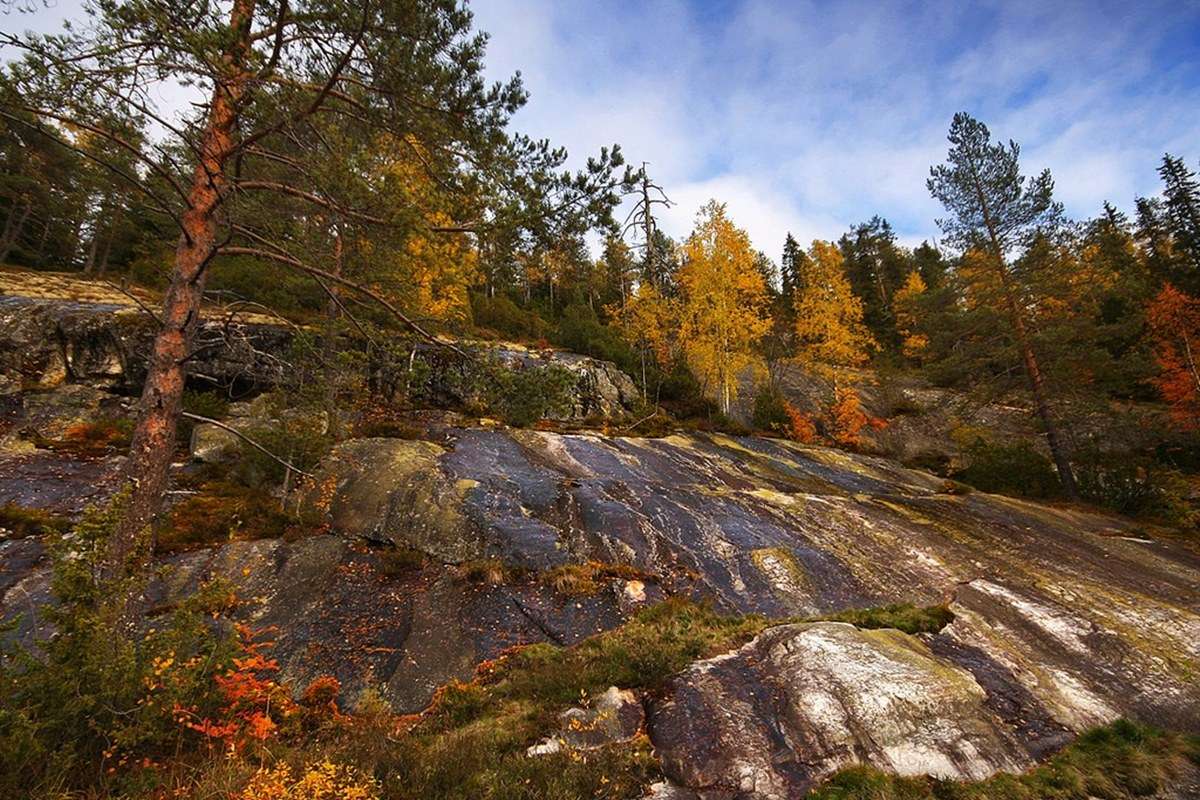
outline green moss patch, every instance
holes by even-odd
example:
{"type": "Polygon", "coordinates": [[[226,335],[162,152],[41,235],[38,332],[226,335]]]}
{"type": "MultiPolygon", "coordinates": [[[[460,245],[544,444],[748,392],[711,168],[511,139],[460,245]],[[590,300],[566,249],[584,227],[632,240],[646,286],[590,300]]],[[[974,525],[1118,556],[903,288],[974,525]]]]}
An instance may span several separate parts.
{"type": "Polygon", "coordinates": [[[923,633],[936,633],[954,620],[954,615],[946,605],[921,607],[910,604],[893,604],[881,607],[862,609],[852,609],[832,615],[826,615],[820,618],[827,621],[837,621],[846,622],[865,629],[893,628],[912,635],[923,633]]]}
{"type": "Polygon", "coordinates": [[[31,508],[12,503],[0,506],[0,538],[20,538],[65,532],[69,526],[69,521],[41,509],[31,508]]]}

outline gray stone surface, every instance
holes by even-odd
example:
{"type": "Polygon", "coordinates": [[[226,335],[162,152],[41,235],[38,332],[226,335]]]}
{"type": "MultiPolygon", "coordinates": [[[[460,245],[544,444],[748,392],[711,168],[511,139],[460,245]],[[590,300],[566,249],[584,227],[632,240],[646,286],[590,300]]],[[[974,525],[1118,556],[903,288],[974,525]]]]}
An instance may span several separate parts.
{"type": "MultiPolygon", "coordinates": [[[[989,702],[987,691],[970,671],[934,654],[925,642],[895,630],[861,630],[847,624],[830,622],[781,626],[767,631],[737,652],[694,664],[674,680],[667,700],[654,705],[650,725],[668,777],[698,791],[777,800],[802,796],[814,783],[850,763],[865,763],[904,775],[929,774],[945,778],[980,779],[1000,770],[1020,771],[1035,763],[1031,745],[989,702]]],[[[1057,727],[1055,744],[1063,744],[1070,738],[1057,727]]]]}

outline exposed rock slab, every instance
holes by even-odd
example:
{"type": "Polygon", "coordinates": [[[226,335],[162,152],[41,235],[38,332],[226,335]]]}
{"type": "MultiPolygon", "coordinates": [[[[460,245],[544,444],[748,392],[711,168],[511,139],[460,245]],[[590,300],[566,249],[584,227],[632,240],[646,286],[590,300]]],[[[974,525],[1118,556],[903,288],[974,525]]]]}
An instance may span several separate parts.
{"type": "MultiPolygon", "coordinates": [[[[292,542],[273,540],[232,542],[217,549],[188,553],[166,559],[164,580],[149,588],[148,605],[165,605],[192,591],[203,581],[218,577],[232,584],[239,599],[235,615],[255,629],[270,629],[271,655],[280,662],[282,675],[302,688],[319,675],[333,675],[343,683],[343,702],[352,705],[363,688],[374,687],[400,712],[415,712],[426,707],[436,688],[453,679],[470,679],[477,664],[514,645],[544,642],[568,644],[620,624],[624,620],[614,589],[586,598],[563,598],[532,580],[505,586],[477,585],[462,579],[455,570],[434,564],[394,577],[382,574],[375,551],[353,548],[335,536],[316,536],[292,542]]],[[[30,641],[49,633],[38,621],[37,610],[50,600],[48,570],[36,540],[0,542],[0,618],[23,614],[18,635],[30,641]]]]}
{"type": "Polygon", "coordinates": [[[346,485],[369,480],[379,513],[357,502],[364,518],[341,517],[339,528],[351,536],[378,529],[393,513],[392,497],[413,516],[405,524],[480,553],[504,555],[532,567],[571,559],[630,563],[671,591],[709,597],[728,611],[804,616],[892,602],[949,603],[957,619],[941,633],[917,640],[894,632],[863,633],[844,626],[791,627],[770,631],[743,653],[692,669],[652,720],[652,739],[666,753],[679,787],[754,797],[784,796],[844,763],[863,759],[887,768],[977,777],[996,769],[1020,768],[1060,747],[1078,731],[1123,716],[1190,731],[1200,726],[1200,554],[1184,544],[1144,538],[1129,520],[983,494],[943,495],[940,480],[882,460],[778,441],[697,435],[651,440],[495,430],[451,430],[444,444],[363,442],[358,453],[403,453],[420,464],[393,470],[375,460],[364,471],[332,469],[346,485]],[[441,504],[412,503],[430,480],[439,481],[441,504]]]}
{"type": "Polygon", "coordinates": [[[814,623],[771,628],[737,652],[693,665],[673,681],[670,699],[653,707],[651,729],[668,775],[681,784],[702,792],[771,799],[800,796],[816,782],[846,764],[863,762],[904,775],[930,774],[950,778],[979,779],[999,770],[1022,770],[1034,762],[1026,745],[987,702],[987,693],[970,672],[938,657],[920,640],[894,630],[864,631],[843,623],[814,623]]]}
{"type": "MultiPolygon", "coordinates": [[[[956,619],[940,633],[917,638],[824,625],[773,628],[745,650],[693,669],[652,713],[650,736],[669,759],[679,791],[754,797],[789,791],[854,758],[898,769],[928,768],[966,775],[1021,766],[1058,748],[1077,731],[1120,715],[1174,728],[1200,731],[1200,554],[1186,543],[1149,539],[1130,520],[982,494],[943,495],[939,479],[883,460],[772,440],[703,435],[645,439],[449,427],[439,443],[372,438],[347,442],[321,467],[311,499],[342,535],[293,543],[240,543],[179,558],[180,575],[224,574],[240,584],[249,618],[280,627],[281,664],[297,680],[332,671],[350,688],[380,684],[402,709],[418,708],[447,678],[468,676],[475,663],[514,643],[536,641],[566,643],[621,622],[639,594],[678,593],[706,597],[726,611],[807,616],[892,602],[949,603],[956,619]],[[529,580],[510,587],[468,585],[453,568],[436,564],[400,578],[385,578],[353,544],[365,538],[422,549],[440,563],[495,556],[534,569],[587,559],[628,564],[651,577],[653,586],[613,586],[596,598],[566,601],[529,580]],[[931,706],[904,691],[909,685],[940,701],[931,706]],[[741,709],[731,722],[717,712],[741,709]],[[828,722],[839,708],[845,724],[828,722]]],[[[37,595],[35,574],[12,584],[3,600],[5,612],[37,595]]]]}

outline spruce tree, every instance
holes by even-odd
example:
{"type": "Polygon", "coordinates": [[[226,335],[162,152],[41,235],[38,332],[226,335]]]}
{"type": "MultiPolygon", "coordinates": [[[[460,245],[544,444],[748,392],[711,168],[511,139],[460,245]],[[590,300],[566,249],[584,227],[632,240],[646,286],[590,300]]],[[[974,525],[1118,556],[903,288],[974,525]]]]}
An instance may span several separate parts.
{"type": "Polygon", "coordinates": [[[1182,159],[1166,153],[1158,171],[1164,182],[1166,222],[1173,240],[1173,248],[1181,257],[1183,268],[1175,278],[1180,287],[1195,293],[1200,286],[1200,186],[1194,173],[1186,167],[1182,159]]]}

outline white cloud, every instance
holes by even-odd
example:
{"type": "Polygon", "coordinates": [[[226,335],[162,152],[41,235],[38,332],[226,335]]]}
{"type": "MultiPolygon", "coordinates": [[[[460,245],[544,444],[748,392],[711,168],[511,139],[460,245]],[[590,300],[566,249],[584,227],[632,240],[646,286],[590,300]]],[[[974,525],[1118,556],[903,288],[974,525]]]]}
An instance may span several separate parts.
{"type": "MultiPolygon", "coordinates": [[[[775,257],[788,230],[803,240],[838,237],[849,226],[878,213],[888,218],[905,243],[936,235],[934,220],[940,210],[924,188],[929,167],[946,155],[945,133],[953,112],[966,110],[988,123],[996,137],[1022,141],[1026,173],[1050,167],[1069,213],[1080,218],[1095,213],[1105,199],[1129,209],[1136,195],[1158,192],[1156,166],[1165,150],[1195,162],[1200,155],[1200,47],[1184,33],[1200,27],[1200,5],[1163,0],[1132,4],[1099,4],[1085,0],[986,0],[916,4],[806,0],[736,0],[712,4],[679,0],[479,0],[472,4],[478,26],[492,35],[487,72],[496,80],[521,70],[532,99],[514,120],[518,129],[569,148],[575,167],[601,147],[619,142],[631,163],[650,162],[652,175],[679,204],[664,219],[664,228],[677,237],[688,233],[696,209],[712,196],[727,203],[733,218],[750,232],[757,247],[775,257]]],[[[33,20],[49,30],[81,0],[63,0],[33,20]]]]}
{"type": "Polygon", "coordinates": [[[1183,65],[1171,72],[1153,54],[1160,39],[1197,23],[1195,6],[1101,6],[1091,3],[986,2],[914,5],[749,1],[708,9],[699,5],[497,0],[476,6],[481,25],[494,31],[501,64],[531,63],[532,102],[518,121],[563,143],[579,157],[612,140],[621,141],[631,162],[647,161],[678,205],[663,221],[666,231],[685,236],[697,208],[712,196],[727,203],[734,220],[749,231],[757,247],[775,257],[787,230],[803,239],[837,237],[850,225],[878,213],[889,218],[903,240],[912,244],[937,233],[933,220],[941,212],[924,187],[929,167],[946,155],[945,133],[952,113],[965,109],[988,122],[997,137],[1022,140],[1027,173],[1051,167],[1069,214],[1092,215],[1106,198],[1129,208],[1135,195],[1157,191],[1156,162],[1165,149],[1195,158],[1200,80],[1183,65]]]}

